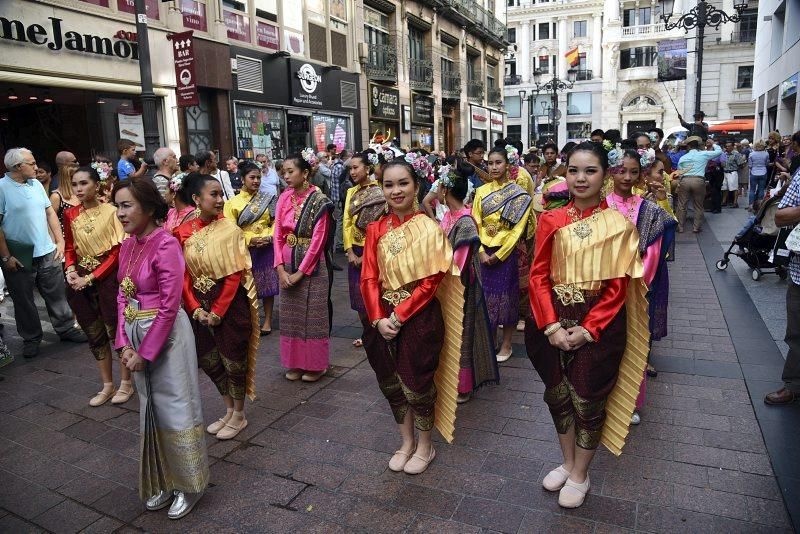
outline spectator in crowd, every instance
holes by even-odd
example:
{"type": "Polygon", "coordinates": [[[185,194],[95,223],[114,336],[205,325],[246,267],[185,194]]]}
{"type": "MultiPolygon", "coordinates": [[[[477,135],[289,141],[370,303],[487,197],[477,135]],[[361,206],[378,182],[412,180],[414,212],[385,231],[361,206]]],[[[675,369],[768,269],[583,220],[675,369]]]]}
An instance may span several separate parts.
{"type": "Polygon", "coordinates": [[[171,178],[179,169],[178,160],[176,155],[173,150],[167,147],[161,147],[155,151],[153,158],[157,171],[152,180],[156,187],[162,198],[166,198],[167,191],[171,178]]]}
{"type": "Polygon", "coordinates": [[[329,166],[329,159],[328,152],[320,151],[316,153],[317,160],[317,164],[313,171],[313,175],[311,179],[311,183],[319,187],[326,196],[330,197],[331,175],[331,170],[329,166]]]}
{"type": "Polygon", "coordinates": [[[119,155],[119,160],[117,164],[117,173],[119,181],[123,182],[131,178],[137,178],[143,176],[147,170],[147,164],[143,161],[137,170],[132,162],[136,157],[136,143],[127,139],[120,139],[117,144],[119,155]]]}
{"type": "Polygon", "coordinates": [[[770,155],[764,142],[759,140],[755,142],[753,149],[748,158],[748,162],[750,170],[749,207],[752,211],[754,202],[763,198],[769,176],[769,170],[773,164],[770,160],[770,155]]]}
{"type": "Polygon", "coordinates": [[[190,154],[180,156],[179,160],[179,168],[181,172],[188,173],[198,172],[200,168],[194,156],[190,154]]]}
{"type": "Polygon", "coordinates": [[[243,181],[238,168],[239,163],[237,158],[231,155],[226,161],[226,169],[228,173],[230,178],[231,184],[236,194],[238,194],[242,187],[242,181],[243,181]]]}
{"type": "Polygon", "coordinates": [[[262,179],[259,189],[261,192],[265,192],[271,195],[276,196],[280,194],[282,190],[280,176],[276,169],[272,166],[269,158],[264,154],[258,154],[256,157],[256,162],[261,164],[262,179]]]}
{"type": "Polygon", "coordinates": [[[664,166],[664,171],[671,175],[673,168],[672,162],[668,155],[663,151],[661,145],[664,138],[664,131],[660,128],[654,128],[649,134],[655,134],[655,139],[652,140],[652,147],[655,149],[656,157],[664,166]]]}
{"type": "MultiPolygon", "coordinates": [[[[739,168],[738,182],[739,186],[737,193],[739,197],[743,195],[747,198],[749,187],[749,180],[750,172],[748,160],[749,160],[749,156],[752,151],[749,140],[744,138],[741,142],[737,143],[737,150],[742,156],[744,162],[743,166],[739,168]]],[[[738,207],[738,202],[736,204],[738,207]]]]}
{"type": "Polygon", "coordinates": [[[678,207],[677,211],[678,221],[678,232],[683,232],[689,198],[693,199],[694,210],[693,233],[699,233],[702,229],[704,214],[704,202],[706,191],[705,178],[706,168],[709,161],[719,156],[722,151],[718,145],[714,144],[712,150],[701,150],[703,140],[698,136],[690,136],[686,141],[689,151],[679,160],[678,169],[684,172],[680,179],[680,186],[678,190],[678,207]]]}
{"type": "Polygon", "coordinates": [[[331,164],[335,161],[334,160],[338,158],[337,150],[337,146],[335,144],[331,143],[326,146],[326,151],[328,155],[328,159],[331,164]]]}
{"type": "Polygon", "coordinates": [[[63,151],[56,154],[56,159],[58,183],[53,189],[49,196],[50,202],[54,209],[60,224],[63,220],[63,214],[64,210],[80,203],[73,191],[71,183],[72,176],[79,165],[76,157],[71,152],[63,151]]]}
{"type": "Polygon", "coordinates": [[[722,186],[722,191],[726,193],[726,198],[723,199],[723,207],[738,207],[739,183],[739,170],[744,166],[745,162],[744,157],[735,149],[733,140],[729,140],[725,142],[724,151],[720,158],[724,175],[722,186]]]}
{"type": "Polygon", "coordinates": [[[699,136],[704,143],[708,137],[708,124],[704,122],[705,113],[701,110],[693,115],[694,122],[690,124],[686,122],[680,114],[678,116],[681,125],[689,131],[689,136],[699,136]]]}
{"type": "Polygon", "coordinates": [[[622,138],[620,131],[616,129],[610,129],[605,131],[604,136],[604,140],[611,142],[613,146],[621,142],[622,138]]]}
{"type": "Polygon", "coordinates": [[[17,330],[23,341],[23,357],[30,358],[37,355],[43,334],[38,312],[34,299],[33,289],[36,285],[44,300],[53,328],[62,340],[80,343],[86,342],[87,338],[75,325],[73,314],[66,300],[64,275],[61,263],[64,257],[64,241],[56,214],[41,184],[35,179],[37,166],[33,154],[26,148],[12,148],[5,154],[4,163],[8,171],[0,181],[0,262],[14,307],[17,330]]]}
{"type": "Polygon", "coordinates": [[[604,139],[604,131],[601,129],[596,129],[590,133],[590,140],[593,142],[598,143],[602,143],[604,139]]]}
{"type": "Polygon", "coordinates": [[[474,171],[472,175],[468,177],[474,188],[480,187],[485,182],[490,181],[484,157],[486,149],[484,142],[479,139],[472,139],[466,143],[463,150],[466,160],[473,168],[474,171]]]}
{"type": "Polygon", "coordinates": [[[196,162],[200,168],[199,172],[203,174],[207,174],[215,178],[221,185],[223,193],[223,197],[225,201],[229,200],[235,196],[234,192],[228,172],[218,168],[217,163],[217,156],[215,152],[208,150],[204,150],[195,155],[196,162]]]}
{"type": "MultiPolygon", "coordinates": [[[[790,274],[786,299],[787,325],[784,339],[789,348],[782,374],[784,385],[781,389],[766,395],[764,402],[773,405],[785,405],[791,403],[800,396],[800,253],[791,253],[789,268],[790,274]]],[[[775,217],[775,223],[779,226],[787,226],[800,223],[800,171],[796,171],[788,188],[778,206],[778,210],[775,217]]],[[[794,143],[800,143],[800,132],[796,132],[793,136],[794,143]]]]}
{"type": "Polygon", "coordinates": [[[343,180],[345,168],[345,160],[348,156],[347,150],[343,150],[340,154],[335,154],[335,145],[329,145],[327,149],[334,148],[334,154],[331,160],[331,184],[329,197],[334,205],[333,217],[335,226],[334,233],[334,251],[339,252],[343,252],[343,228],[342,224],[343,218],[343,198],[342,194],[343,188],[343,180]]]}
{"type": "Polygon", "coordinates": [[[51,193],[51,189],[53,182],[53,178],[51,174],[51,170],[50,165],[45,162],[38,163],[36,174],[36,178],[42,185],[48,195],[51,193]]]}
{"type": "MultiPolygon", "coordinates": [[[[710,207],[707,211],[716,214],[721,213],[722,201],[723,172],[721,164],[720,156],[715,157],[708,161],[706,168],[706,173],[705,177],[710,189],[710,207]]],[[[705,143],[705,150],[712,151],[715,144],[713,139],[707,139],[705,143]]]]}

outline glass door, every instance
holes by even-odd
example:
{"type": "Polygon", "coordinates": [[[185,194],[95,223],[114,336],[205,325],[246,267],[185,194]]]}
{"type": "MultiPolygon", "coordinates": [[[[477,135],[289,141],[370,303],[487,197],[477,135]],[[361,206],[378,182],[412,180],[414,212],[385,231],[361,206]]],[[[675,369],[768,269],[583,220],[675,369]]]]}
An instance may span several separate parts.
{"type": "Polygon", "coordinates": [[[298,154],[304,149],[311,146],[311,115],[299,114],[295,112],[288,112],[287,117],[288,150],[289,154],[298,154]]]}

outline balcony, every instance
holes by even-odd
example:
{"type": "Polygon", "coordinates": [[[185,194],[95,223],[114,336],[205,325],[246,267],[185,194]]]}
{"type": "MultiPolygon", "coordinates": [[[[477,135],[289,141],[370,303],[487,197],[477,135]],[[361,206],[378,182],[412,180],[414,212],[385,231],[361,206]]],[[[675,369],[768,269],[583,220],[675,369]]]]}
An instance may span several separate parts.
{"type": "Polygon", "coordinates": [[[392,45],[368,44],[368,53],[367,60],[365,64],[365,74],[368,79],[396,83],[398,68],[396,47],[392,45]]]}
{"type": "Polygon", "coordinates": [[[644,25],[626,26],[622,28],[622,36],[623,40],[630,40],[644,38],[648,38],[662,34],[667,33],[664,22],[644,25]]]}
{"type": "Polygon", "coordinates": [[[522,82],[522,77],[519,75],[512,75],[510,76],[505,76],[504,79],[504,85],[507,86],[520,85],[522,82]]]}
{"type": "Polygon", "coordinates": [[[469,29],[468,31],[488,41],[495,46],[501,47],[508,46],[506,26],[495,17],[493,13],[489,12],[474,0],[441,0],[435,3],[443,4],[443,15],[450,20],[469,29]]]}
{"type": "Polygon", "coordinates": [[[756,39],[756,30],[746,30],[732,33],[731,38],[731,43],[755,43],[756,39]]]}
{"type": "Polygon", "coordinates": [[[431,60],[427,59],[423,59],[409,58],[409,73],[410,87],[415,90],[432,91],[433,87],[433,65],[431,60]]]}
{"type": "Polygon", "coordinates": [[[502,102],[502,90],[498,88],[491,87],[487,89],[487,104],[491,106],[499,106],[502,102]]]}
{"type": "Polygon", "coordinates": [[[584,69],[582,70],[576,70],[576,76],[575,81],[589,81],[593,79],[593,71],[590,69],[584,69]]]}
{"type": "Polygon", "coordinates": [[[453,99],[457,100],[460,99],[461,91],[461,78],[460,73],[452,71],[442,71],[442,97],[446,99],[453,99]]]}
{"type": "Polygon", "coordinates": [[[485,85],[483,81],[477,80],[467,80],[467,92],[469,100],[477,102],[482,103],[484,94],[485,85]]]}

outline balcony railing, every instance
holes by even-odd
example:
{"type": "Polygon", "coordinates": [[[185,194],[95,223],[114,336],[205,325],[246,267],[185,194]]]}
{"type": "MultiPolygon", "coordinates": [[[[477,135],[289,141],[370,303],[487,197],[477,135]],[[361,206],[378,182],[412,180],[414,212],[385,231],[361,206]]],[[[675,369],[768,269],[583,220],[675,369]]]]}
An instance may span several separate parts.
{"type": "Polygon", "coordinates": [[[459,99],[461,94],[461,78],[460,73],[452,71],[442,71],[442,95],[444,98],[459,99]]]}
{"type": "Polygon", "coordinates": [[[483,100],[485,85],[483,81],[477,80],[467,80],[467,91],[469,100],[477,101],[481,101],[483,100]]]}
{"type": "Polygon", "coordinates": [[[520,85],[522,82],[522,77],[519,75],[512,75],[510,76],[505,76],[504,79],[504,85],[507,86],[520,85]]]}
{"type": "Polygon", "coordinates": [[[443,15],[453,21],[468,28],[470,32],[486,38],[494,44],[500,46],[506,45],[507,31],[506,26],[495,17],[493,13],[489,12],[474,0],[440,0],[440,3],[444,5],[443,15]]]}
{"type": "Polygon", "coordinates": [[[593,79],[593,71],[590,69],[585,69],[583,70],[576,70],[576,81],[588,81],[593,79]]]}
{"type": "Polygon", "coordinates": [[[502,101],[502,90],[498,88],[491,87],[487,89],[487,104],[492,105],[498,106],[502,101]]]}
{"type": "Polygon", "coordinates": [[[756,30],[746,30],[732,33],[731,38],[731,43],[755,43],[756,39],[756,30]]]}
{"type": "Polygon", "coordinates": [[[397,81],[397,74],[398,68],[396,47],[392,45],[368,44],[369,51],[365,67],[365,73],[368,79],[395,82],[397,81]]]}
{"type": "Polygon", "coordinates": [[[658,34],[666,31],[664,23],[655,23],[644,25],[626,26],[622,28],[622,37],[637,37],[658,34]]]}
{"type": "Polygon", "coordinates": [[[427,59],[423,59],[409,58],[409,78],[411,88],[419,90],[432,91],[433,87],[433,65],[431,60],[427,59]]]}

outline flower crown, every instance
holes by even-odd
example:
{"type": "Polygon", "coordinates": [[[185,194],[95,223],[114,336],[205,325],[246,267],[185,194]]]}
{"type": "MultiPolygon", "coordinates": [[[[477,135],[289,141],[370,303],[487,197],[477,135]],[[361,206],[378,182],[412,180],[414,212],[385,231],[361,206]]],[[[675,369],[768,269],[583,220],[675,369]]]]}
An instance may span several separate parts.
{"type": "Polygon", "coordinates": [[[505,148],[509,162],[514,165],[518,165],[520,160],[518,150],[515,146],[511,145],[506,145],[505,148]]]}
{"type": "Polygon", "coordinates": [[[642,168],[645,169],[649,168],[655,161],[656,157],[655,150],[651,148],[647,149],[638,149],[637,151],[640,157],[640,163],[642,168]]]}
{"type": "Polygon", "coordinates": [[[315,167],[318,163],[318,159],[313,149],[314,148],[307,147],[301,151],[301,156],[311,167],[315,167]]]}
{"type": "Polygon", "coordinates": [[[455,181],[460,177],[455,171],[451,165],[446,164],[441,166],[438,172],[439,175],[440,185],[445,188],[450,189],[455,186],[455,181]]]}
{"type": "Polygon", "coordinates": [[[367,157],[367,161],[371,164],[369,165],[375,166],[379,164],[379,158],[378,154],[374,153],[367,153],[366,155],[367,157]]]}
{"type": "Polygon", "coordinates": [[[105,184],[110,173],[111,168],[108,163],[104,162],[92,162],[91,167],[98,173],[100,180],[101,184],[105,184]]]}
{"type": "Polygon", "coordinates": [[[610,140],[606,139],[602,142],[603,149],[609,152],[615,148],[614,144],[610,140]]]}
{"type": "Polygon", "coordinates": [[[169,189],[174,193],[176,193],[182,189],[184,180],[189,173],[184,172],[180,172],[173,176],[170,180],[169,185],[169,189]]]}
{"type": "Polygon", "coordinates": [[[647,134],[652,144],[653,143],[657,143],[659,138],[658,134],[655,132],[648,132],[647,134]]]}
{"type": "Polygon", "coordinates": [[[262,169],[263,169],[263,163],[259,161],[253,161],[253,163],[257,168],[262,169]]]}
{"type": "MultiPolygon", "coordinates": [[[[616,144],[616,146],[609,149],[608,154],[608,160],[609,168],[612,169],[622,167],[622,160],[624,156],[624,150],[622,149],[620,144],[616,144]]],[[[606,146],[606,142],[610,144],[610,141],[604,141],[604,147],[606,146]]]]}

